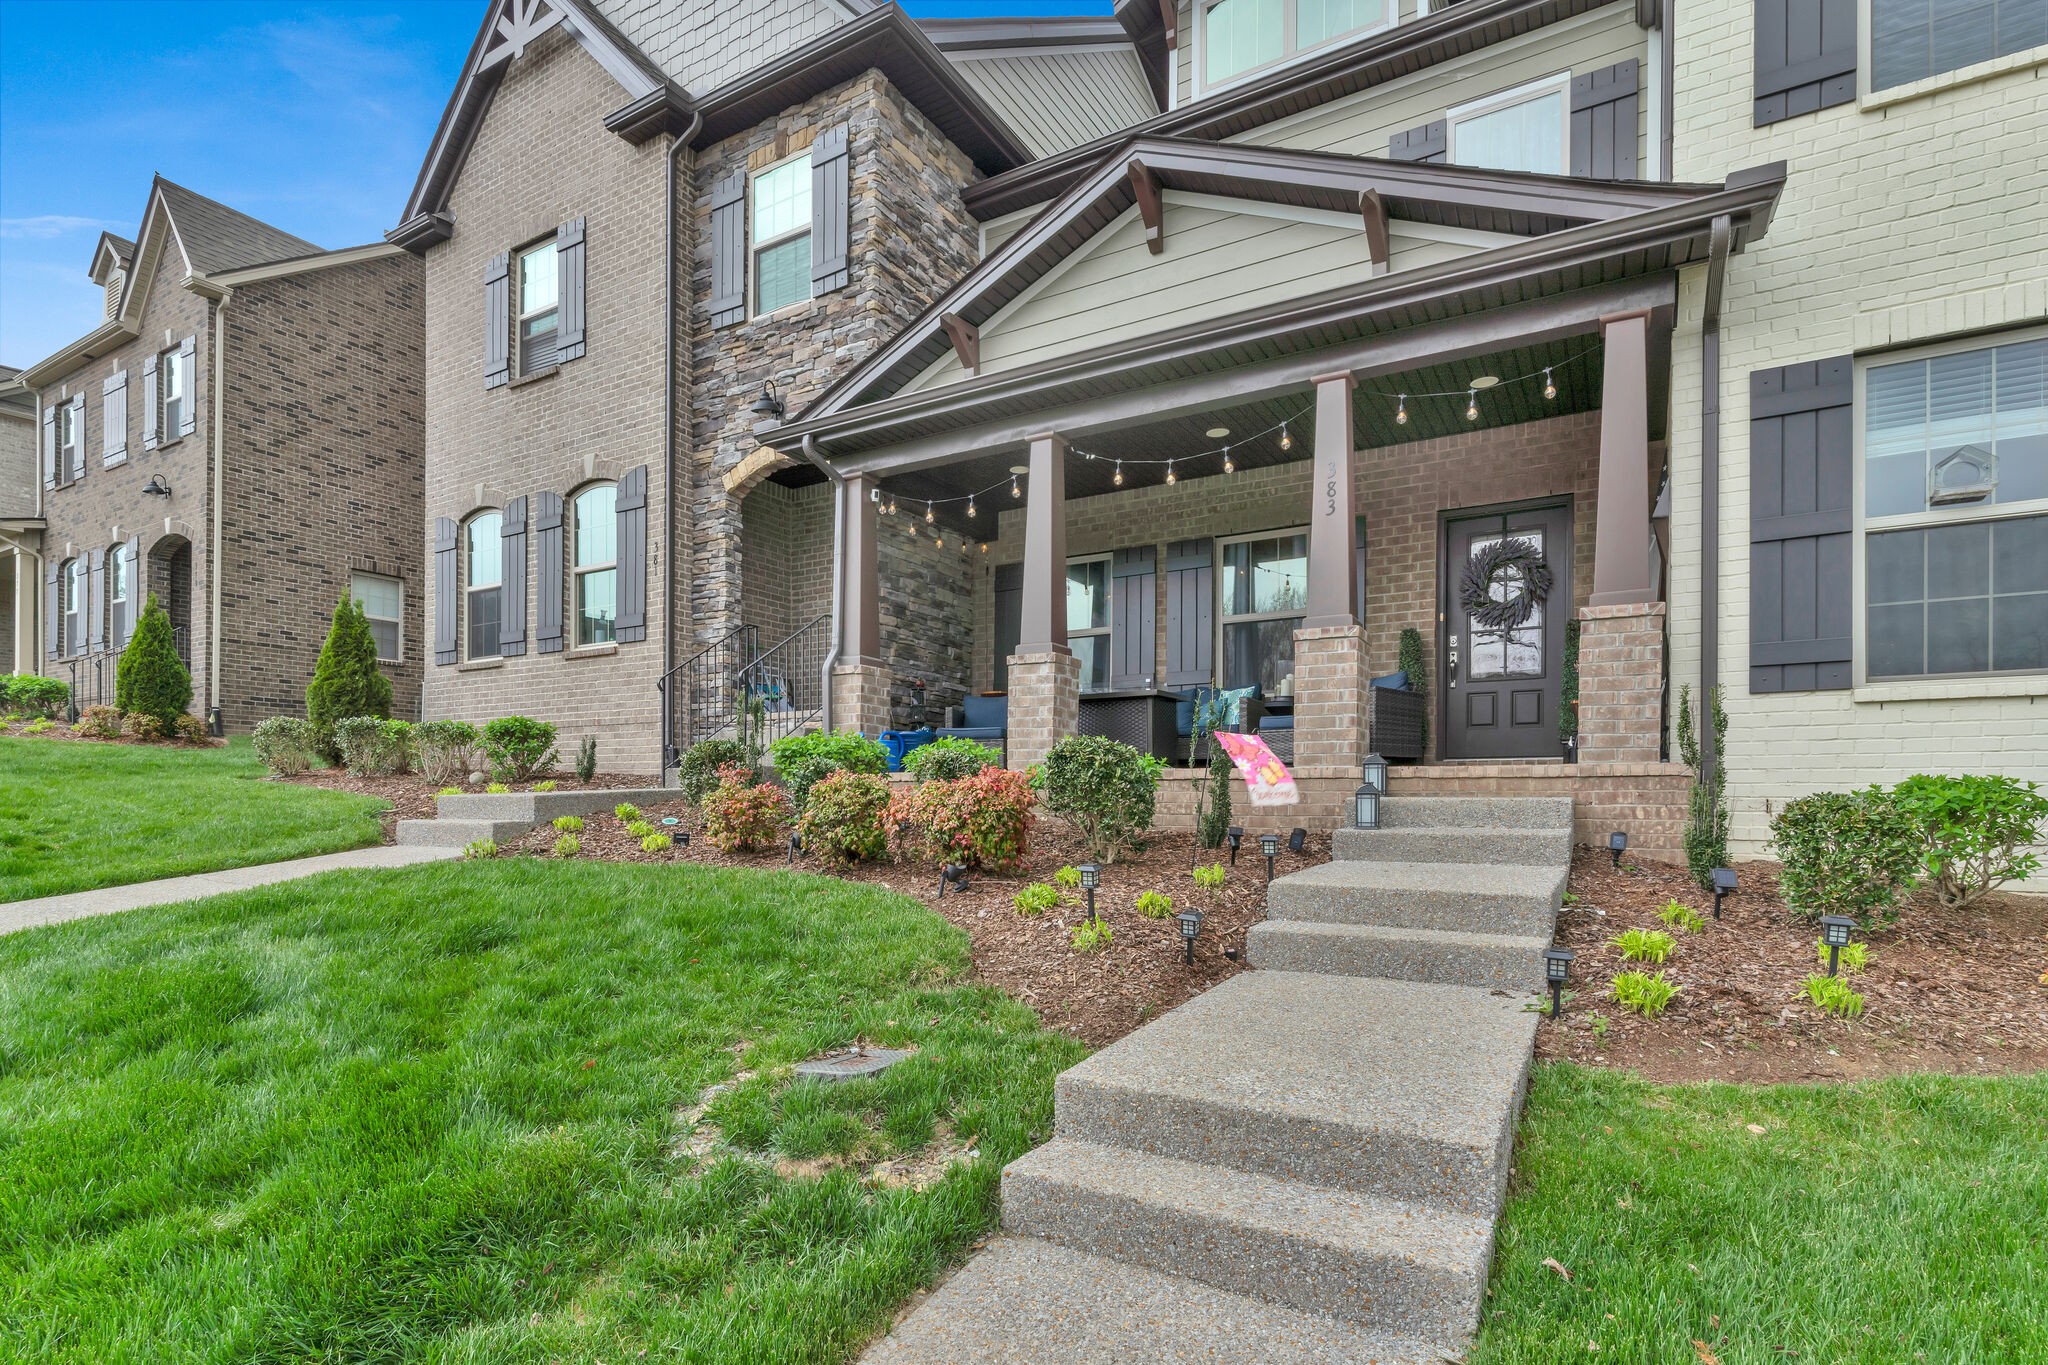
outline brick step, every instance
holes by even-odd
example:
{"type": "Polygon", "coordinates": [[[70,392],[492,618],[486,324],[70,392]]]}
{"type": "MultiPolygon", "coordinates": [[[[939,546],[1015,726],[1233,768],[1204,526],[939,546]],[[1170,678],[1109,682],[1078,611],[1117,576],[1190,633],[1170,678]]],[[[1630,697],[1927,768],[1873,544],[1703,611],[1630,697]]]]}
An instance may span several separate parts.
{"type": "Polygon", "coordinates": [[[518,820],[450,819],[404,820],[397,823],[395,842],[401,846],[430,847],[462,847],[473,841],[487,839],[501,842],[518,837],[533,827],[532,823],[518,820]]]}
{"type": "Polygon", "coordinates": [[[1389,796],[1381,805],[1381,827],[1391,829],[1447,827],[1539,830],[1569,834],[1573,825],[1573,799],[1569,795],[1557,797],[1468,796],[1389,796]]]}
{"type": "Polygon", "coordinates": [[[1004,1231],[1170,1272],[1211,1287],[1405,1336],[1457,1341],[1475,1330],[1491,1251],[1491,1219],[1347,1191],[1057,1138],[1009,1165],[1002,1178],[1004,1231]]]}
{"type": "Polygon", "coordinates": [[[1551,943],[1550,936],[1530,937],[1351,924],[1270,920],[1252,925],[1246,939],[1247,958],[1253,966],[1273,971],[1326,973],[1401,981],[1438,983],[1524,994],[1539,992],[1544,984],[1543,952],[1551,943]]]}
{"type": "Polygon", "coordinates": [[[862,1365],[1232,1365],[1439,1365],[1455,1352],[1445,1344],[1389,1337],[1331,1318],[1280,1307],[1163,1272],[1030,1239],[1002,1238],[989,1245],[861,1357],[862,1365]]]}
{"type": "Polygon", "coordinates": [[[1519,999],[1463,986],[1266,970],[1241,973],[1173,1011],[1170,1019],[1135,1032],[1081,1062],[1055,1080],[1057,1136],[1488,1216],[1499,1208],[1537,1020],[1519,999]]]}
{"type": "Polygon", "coordinates": [[[1440,863],[1341,861],[1314,866],[1276,879],[1266,893],[1269,920],[1378,925],[1389,927],[1550,937],[1568,876],[1562,868],[1501,864],[1469,866],[1440,863]]]}
{"type": "Polygon", "coordinates": [[[1568,826],[1557,831],[1486,827],[1435,826],[1365,830],[1341,828],[1333,833],[1333,859],[1425,863],[1504,864],[1569,868],[1573,838],[1568,826]]]}

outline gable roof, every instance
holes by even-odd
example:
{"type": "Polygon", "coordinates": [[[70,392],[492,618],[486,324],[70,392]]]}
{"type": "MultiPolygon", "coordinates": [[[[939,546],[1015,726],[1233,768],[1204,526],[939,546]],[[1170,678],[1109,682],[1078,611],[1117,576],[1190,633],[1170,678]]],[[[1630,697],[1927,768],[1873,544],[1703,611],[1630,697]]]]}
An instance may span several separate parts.
{"type": "Polygon", "coordinates": [[[89,274],[95,283],[104,285],[111,274],[117,270],[125,271],[133,262],[135,243],[110,232],[103,231],[95,247],[89,274]]]}
{"type": "MultiPolygon", "coordinates": [[[[196,272],[208,274],[321,252],[324,248],[159,176],[153,179],[152,194],[169,214],[188,265],[196,272]]],[[[145,237],[150,218],[145,212],[145,237]]]]}

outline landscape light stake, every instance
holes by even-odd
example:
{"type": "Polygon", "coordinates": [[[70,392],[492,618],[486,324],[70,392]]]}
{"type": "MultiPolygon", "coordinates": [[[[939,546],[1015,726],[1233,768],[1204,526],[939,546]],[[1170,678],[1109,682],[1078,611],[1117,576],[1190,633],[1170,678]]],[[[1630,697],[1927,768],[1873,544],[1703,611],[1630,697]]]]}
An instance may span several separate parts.
{"type": "Polygon", "coordinates": [[[1571,949],[1552,947],[1544,951],[1546,978],[1552,997],[1552,1007],[1551,1016],[1554,1022],[1561,1017],[1562,1002],[1561,998],[1563,986],[1569,978],[1569,972],[1576,955],[1571,949]]]}
{"type": "Polygon", "coordinates": [[[1724,898],[1738,890],[1738,879],[1734,869],[1725,867],[1712,868],[1711,877],[1714,897],[1713,916],[1718,921],[1722,916],[1722,906],[1724,898]]]}
{"type": "Polygon", "coordinates": [[[1611,855],[1613,867],[1618,870],[1622,853],[1626,850],[1628,843],[1628,837],[1625,832],[1617,831],[1610,834],[1608,844],[1611,855]]]}
{"type": "Polygon", "coordinates": [[[1266,881],[1269,887],[1274,877],[1274,866],[1280,845],[1280,837],[1276,834],[1260,834],[1259,839],[1260,850],[1266,861],[1266,881]]]}
{"type": "Polygon", "coordinates": [[[939,899],[944,898],[948,884],[952,885],[955,895],[964,892],[969,886],[967,865],[959,863],[944,864],[939,890],[939,899]]]}
{"type": "Polygon", "coordinates": [[[1193,947],[1204,918],[1203,912],[1198,909],[1190,909],[1179,912],[1175,915],[1184,944],[1186,965],[1193,966],[1193,947]]]}
{"type": "Polygon", "coordinates": [[[1300,854],[1304,852],[1308,835],[1306,828],[1298,827],[1291,831],[1288,837],[1287,846],[1290,852],[1300,854]]]}
{"type": "Polygon", "coordinates": [[[1244,837],[1245,830],[1239,826],[1230,826],[1227,831],[1227,841],[1230,852],[1230,864],[1234,867],[1236,863],[1239,849],[1244,837]]]}
{"type": "Polygon", "coordinates": [[[1096,906],[1096,891],[1100,884],[1101,869],[1099,865],[1090,862],[1079,865],[1076,869],[1080,877],[1080,884],[1086,894],[1088,913],[1091,921],[1099,922],[1096,906]]]}
{"type": "Polygon", "coordinates": [[[1834,977],[1837,973],[1840,950],[1849,943],[1851,934],[1857,925],[1854,919],[1842,916],[1823,916],[1820,920],[1823,942],[1829,949],[1828,977],[1834,977]]]}

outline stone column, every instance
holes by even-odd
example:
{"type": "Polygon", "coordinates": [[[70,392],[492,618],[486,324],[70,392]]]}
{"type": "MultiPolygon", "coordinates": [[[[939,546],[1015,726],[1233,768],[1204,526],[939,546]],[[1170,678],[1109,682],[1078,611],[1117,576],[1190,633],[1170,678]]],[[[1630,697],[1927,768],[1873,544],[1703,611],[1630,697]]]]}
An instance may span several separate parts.
{"type": "Polygon", "coordinates": [[[1604,364],[1594,575],[1590,606],[1643,603],[1653,600],[1650,567],[1650,489],[1649,485],[1647,311],[1639,310],[1603,318],[1604,364]]]}
{"type": "Polygon", "coordinates": [[[1295,632],[1295,722],[1293,770],[1301,777],[1334,777],[1356,772],[1365,752],[1366,654],[1355,598],[1353,376],[1342,373],[1316,377],[1315,445],[1309,515],[1308,594],[1303,627],[1295,632]]]}
{"type": "Polygon", "coordinates": [[[840,648],[831,676],[832,727],[874,736],[891,727],[890,676],[880,645],[876,510],[871,479],[856,475],[848,477],[837,489],[843,538],[837,570],[840,577],[840,648]]]}
{"type": "Polygon", "coordinates": [[[1063,436],[1047,433],[1030,440],[1024,565],[1019,646],[1008,660],[1008,767],[1020,770],[1042,759],[1053,745],[1078,729],[1079,662],[1068,647],[1065,616],[1066,554],[1064,499],[1064,469],[1067,446],[1063,436]]]}
{"type": "Polygon", "coordinates": [[[1581,624],[1579,663],[1579,759],[1581,763],[1654,763],[1660,759],[1663,712],[1665,603],[1643,602],[1588,607],[1579,613],[1581,624]]]}

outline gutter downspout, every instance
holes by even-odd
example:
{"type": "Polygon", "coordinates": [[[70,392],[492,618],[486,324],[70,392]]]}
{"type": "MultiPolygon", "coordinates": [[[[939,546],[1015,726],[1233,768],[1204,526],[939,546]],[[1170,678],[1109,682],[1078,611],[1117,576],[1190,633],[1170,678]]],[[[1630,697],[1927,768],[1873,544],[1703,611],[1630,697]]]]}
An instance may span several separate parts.
{"type": "Polygon", "coordinates": [[[233,291],[225,288],[213,304],[212,370],[212,493],[210,511],[212,545],[208,570],[210,581],[208,692],[209,701],[208,730],[217,738],[225,732],[220,692],[222,630],[221,625],[223,532],[221,510],[224,480],[224,381],[225,313],[233,291]]]}
{"type": "MultiPolygon", "coordinates": [[[[20,592],[20,555],[29,554],[37,561],[31,593],[31,619],[33,628],[27,657],[34,662],[29,671],[40,674],[47,661],[47,633],[50,627],[41,618],[48,605],[43,576],[46,566],[44,556],[27,550],[23,540],[16,536],[14,540],[17,575],[16,592],[20,592]]],[[[34,477],[36,490],[34,508],[36,517],[44,522],[46,537],[48,532],[48,514],[45,502],[47,491],[44,481],[42,462],[42,419],[44,404],[41,389],[36,389],[31,430],[37,452],[34,477]]],[[[15,663],[21,660],[21,642],[17,638],[15,663]]]]}
{"type": "Polygon", "coordinates": [[[667,221],[664,295],[665,329],[664,412],[664,544],[669,547],[670,561],[664,594],[665,612],[662,626],[664,679],[676,666],[676,612],[672,599],[677,580],[679,559],[675,547],[676,529],[677,368],[676,261],[678,244],[677,171],[681,153],[688,149],[702,126],[702,112],[693,110],[690,125],[673,141],[666,158],[667,221]]]}
{"type": "Polygon", "coordinates": [[[1718,685],[1718,578],[1719,522],[1721,345],[1719,317],[1733,225],[1729,215],[1720,215],[1712,222],[1701,337],[1702,403],[1700,658],[1701,703],[1698,710],[1702,774],[1711,802],[1716,791],[1718,762],[1711,716],[1713,691],[1718,685]]]}
{"type": "Polygon", "coordinates": [[[1661,36],[1660,50],[1662,111],[1659,152],[1661,180],[1668,183],[1675,179],[1675,118],[1676,108],[1675,85],[1676,70],[1675,53],[1675,18],[1676,0],[1661,0],[1660,26],[1661,36]]]}
{"type": "Polygon", "coordinates": [[[844,493],[845,477],[832,467],[817,448],[814,435],[803,436],[802,452],[807,460],[825,474],[834,491],[833,573],[829,646],[821,670],[821,731],[831,733],[833,729],[831,682],[833,670],[839,657],[842,633],[844,567],[843,560],[846,529],[846,511],[844,493]]]}

